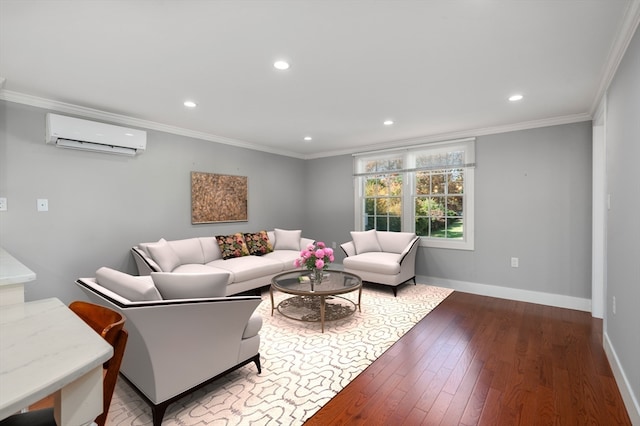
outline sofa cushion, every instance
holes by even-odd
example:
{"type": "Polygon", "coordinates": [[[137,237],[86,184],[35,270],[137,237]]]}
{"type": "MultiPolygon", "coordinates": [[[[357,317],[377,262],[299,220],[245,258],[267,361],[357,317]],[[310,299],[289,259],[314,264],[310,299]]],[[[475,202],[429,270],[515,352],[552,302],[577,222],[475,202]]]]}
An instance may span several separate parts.
{"type": "Polygon", "coordinates": [[[377,230],[370,230],[368,231],[359,232],[357,231],[352,231],[351,236],[355,246],[356,252],[358,254],[370,252],[381,252],[382,250],[379,242],[377,236],[377,230]]]}
{"type": "Polygon", "coordinates": [[[402,253],[407,247],[412,240],[416,237],[416,233],[406,232],[377,232],[377,237],[381,247],[381,251],[393,253],[402,253]]]}
{"type": "Polygon", "coordinates": [[[226,288],[230,273],[226,272],[196,273],[179,273],[151,272],[151,276],[156,287],[164,299],[180,299],[199,298],[222,297],[226,296],[226,288]]]}
{"type": "Polygon", "coordinates": [[[160,267],[165,272],[171,272],[177,266],[181,264],[179,256],[175,252],[165,239],[161,239],[156,243],[151,243],[147,245],[149,253],[153,259],[160,267]]]}
{"type": "Polygon", "coordinates": [[[400,255],[395,253],[377,252],[369,252],[354,256],[350,256],[343,259],[343,264],[345,268],[389,275],[399,274],[401,270],[400,259],[400,255]]]}
{"type": "MultiPolygon", "coordinates": [[[[199,274],[205,274],[219,272],[228,273],[229,271],[219,268],[215,267],[210,264],[200,265],[202,264],[185,264],[181,265],[174,269],[173,273],[199,274]]],[[[230,275],[227,284],[232,284],[232,275],[230,275]]],[[[218,259],[221,261],[223,259],[218,259]]]]}
{"type": "Polygon", "coordinates": [[[227,259],[244,256],[248,256],[249,252],[247,247],[242,233],[237,233],[230,235],[223,235],[215,236],[222,254],[222,259],[227,259]]]}
{"type": "Polygon", "coordinates": [[[222,259],[222,254],[216,238],[214,237],[199,237],[202,248],[204,259],[203,263],[207,263],[218,259],[222,259]]]}
{"type": "Polygon", "coordinates": [[[244,239],[250,254],[260,256],[269,253],[273,251],[273,246],[269,239],[267,231],[263,230],[256,233],[244,233],[244,239]]]}
{"type": "Polygon", "coordinates": [[[198,238],[189,238],[180,240],[168,241],[168,243],[180,259],[180,264],[190,264],[194,263],[205,264],[202,246],[198,238]]]}
{"type": "Polygon", "coordinates": [[[133,302],[142,301],[150,301],[161,300],[162,298],[153,283],[153,280],[148,276],[134,276],[106,267],[102,267],[97,270],[95,279],[97,284],[133,302]]]}
{"type": "Polygon", "coordinates": [[[277,250],[262,256],[265,258],[276,260],[281,262],[283,266],[283,271],[297,269],[299,268],[294,265],[294,261],[300,257],[300,251],[296,250],[277,250]]]}
{"type": "Polygon", "coordinates": [[[300,243],[302,230],[285,230],[276,228],[274,229],[275,239],[274,250],[301,250],[300,243]]]}
{"type": "Polygon", "coordinates": [[[226,260],[218,260],[208,263],[207,266],[211,266],[228,271],[232,274],[231,279],[231,283],[236,283],[262,277],[265,277],[265,285],[269,284],[269,275],[278,273],[283,270],[283,266],[280,261],[269,259],[264,256],[245,256],[226,260]]]}

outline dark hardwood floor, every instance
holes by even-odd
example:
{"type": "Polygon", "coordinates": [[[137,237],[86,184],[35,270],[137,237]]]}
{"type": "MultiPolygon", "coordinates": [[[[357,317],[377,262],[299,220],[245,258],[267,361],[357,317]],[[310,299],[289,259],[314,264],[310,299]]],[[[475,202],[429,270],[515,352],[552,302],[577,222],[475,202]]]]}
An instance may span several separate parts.
{"type": "MultiPolygon", "coordinates": [[[[590,313],[454,292],[309,420],[305,425],[466,425],[627,425],[631,424],[602,346],[602,320],[593,319],[590,313]]],[[[403,297],[401,288],[397,297],[403,297]]]]}

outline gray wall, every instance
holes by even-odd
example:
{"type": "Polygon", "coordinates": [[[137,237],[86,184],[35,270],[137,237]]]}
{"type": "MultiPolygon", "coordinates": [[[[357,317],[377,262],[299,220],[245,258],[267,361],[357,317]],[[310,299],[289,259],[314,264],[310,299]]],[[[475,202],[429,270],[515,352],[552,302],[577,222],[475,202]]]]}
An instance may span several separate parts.
{"type": "MultiPolygon", "coordinates": [[[[420,248],[417,257],[417,275],[521,289],[591,299],[591,122],[579,123],[478,137],[476,147],[475,194],[475,251],[420,248]],[[519,257],[520,268],[510,268],[510,257],[519,257]]],[[[341,156],[310,161],[307,170],[308,193],[314,193],[313,185],[328,181],[331,185],[322,190],[323,195],[306,201],[314,210],[308,214],[314,220],[305,224],[315,235],[347,241],[354,222],[352,156],[341,156]]]]}
{"type": "Polygon", "coordinates": [[[640,155],[640,32],[637,31],[608,90],[606,125],[607,163],[607,191],[611,197],[611,207],[608,212],[607,235],[607,281],[605,317],[605,331],[618,358],[631,387],[637,405],[640,398],[640,312],[638,305],[640,298],[640,223],[637,218],[640,207],[640,169],[638,162],[640,155]],[[612,299],[615,295],[616,301],[616,315],[612,311],[612,299]]]}
{"type": "Polygon", "coordinates": [[[354,222],[354,213],[353,159],[351,155],[324,158],[308,161],[305,170],[306,179],[305,218],[305,230],[315,238],[328,244],[336,243],[335,253],[337,262],[341,262],[344,255],[339,245],[351,239],[349,232],[353,230],[354,222]]]}
{"type": "Polygon", "coordinates": [[[0,196],[8,197],[8,211],[0,213],[0,244],[37,274],[37,281],[26,284],[26,300],[56,296],[67,302],[83,296],[73,283],[79,277],[93,276],[96,268],[108,266],[132,273],[136,271],[129,249],[138,242],[155,241],[162,237],[172,239],[275,228],[304,229],[305,170],[304,161],[155,131],[148,131],[148,151],[134,158],[62,149],[44,143],[45,110],[0,100],[0,196]],[[248,176],[249,222],[191,225],[190,206],[190,171],[198,171],[248,176]],[[36,198],[48,198],[49,212],[36,212],[36,198]]]}
{"type": "Polygon", "coordinates": [[[591,292],[591,122],[534,129],[479,137],[476,144],[475,197],[475,251],[469,252],[448,250],[426,249],[420,252],[420,274],[442,278],[564,295],[590,299],[591,292]],[[510,257],[519,257],[519,268],[511,268],[510,257]]]}

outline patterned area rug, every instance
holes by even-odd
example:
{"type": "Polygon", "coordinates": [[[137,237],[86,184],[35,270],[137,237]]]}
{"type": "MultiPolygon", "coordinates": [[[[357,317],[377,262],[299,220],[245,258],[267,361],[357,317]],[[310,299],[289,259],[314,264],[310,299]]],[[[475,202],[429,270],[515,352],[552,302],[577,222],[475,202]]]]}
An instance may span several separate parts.
{"type": "MultiPolygon", "coordinates": [[[[421,284],[416,285],[406,284],[399,289],[398,297],[394,298],[391,289],[380,286],[365,286],[362,295],[362,311],[343,319],[327,322],[322,334],[319,322],[301,322],[286,318],[276,311],[272,317],[268,291],[262,294],[263,301],[258,308],[264,320],[261,336],[262,373],[258,375],[254,363],[249,364],[170,405],[164,417],[163,425],[197,426],[204,425],[301,425],[451,293],[452,290],[421,284]]],[[[125,381],[119,379],[108,416],[108,425],[151,425],[151,409],[125,381]]],[[[276,303],[291,296],[276,292],[276,303]]],[[[357,291],[344,296],[357,302],[357,291]]]]}

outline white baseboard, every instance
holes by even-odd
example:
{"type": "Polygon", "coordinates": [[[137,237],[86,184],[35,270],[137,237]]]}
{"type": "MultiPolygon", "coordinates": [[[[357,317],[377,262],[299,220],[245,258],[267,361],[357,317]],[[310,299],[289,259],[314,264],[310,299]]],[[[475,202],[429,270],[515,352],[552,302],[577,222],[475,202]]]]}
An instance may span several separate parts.
{"type": "Polygon", "coordinates": [[[640,425],[640,404],[634,395],[629,382],[620,363],[615,350],[612,345],[607,333],[604,333],[604,339],[603,346],[613,373],[627,410],[632,425],[640,425]]]}
{"type": "Polygon", "coordinates": [[[563,295],[525,290],[463,281],[451,280],[442,278],[425,276],[419,276],[415,278],[422,282],[463,292],[505,299],[514,300],[570,309],[591,312],[591,300],[587,299],[563,295]]]}

